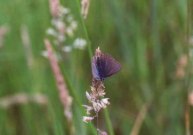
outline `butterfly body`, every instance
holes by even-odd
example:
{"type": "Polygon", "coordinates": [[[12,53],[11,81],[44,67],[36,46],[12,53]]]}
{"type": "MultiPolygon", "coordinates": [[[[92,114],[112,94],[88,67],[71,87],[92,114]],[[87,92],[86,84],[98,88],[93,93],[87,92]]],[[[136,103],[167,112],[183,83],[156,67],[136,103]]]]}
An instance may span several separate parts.
{"type": "Polygon", "coordinates": [[[94,79],[103,81],[105,79],[108,77],[109,77],[116,73],[121,69],[121,65],[111,56],[107,54],[101,52],[99,48],[98,48],[95,53],[95,56],[93,56],[92,61],[92,74],[94,79]]]}

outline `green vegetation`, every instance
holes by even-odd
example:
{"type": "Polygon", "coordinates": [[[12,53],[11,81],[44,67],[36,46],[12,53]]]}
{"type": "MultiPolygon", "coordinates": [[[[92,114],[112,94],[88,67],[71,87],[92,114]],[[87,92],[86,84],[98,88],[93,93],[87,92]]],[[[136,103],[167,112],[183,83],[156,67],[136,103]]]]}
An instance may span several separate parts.
{"type": "MultiPolygon", "coordinates": [[[[188,129],[193,135],[193,106],[187,102],[187,97],[193,90],[193,77],[192,73],[193,63],[193,32],[192,34],[193,17],[192,0],[182,0],[94,0],[90,0],[90,9],[86,20],[81,15],[81,5],[79,0],[61,0],[62,5],[69,9],[78,25],[73,37],[65,42],[65,45],[71,45],[74,39],[79,38],[86,39],[87,45],[84,50],[78,49],[72,49],[70,53],[65,53],[59,62],[60,67],[67,85],[69,92],[73,99],[72,109],[73,115],[73,124],[75,131],[75,135],[91,135],[96,134],[93,124],[86,124],[82,122],[82,116],[86,115],[82,105],[87,103],[85,91],[90,89],[92,79],[91,68],[91,56],[99,45],[102,51],[110,54],[114,57],[121,63],[122,67],[121,71],[116,75],[105,80],[106,94],[110,99],[111,105],[104,111],[100,114],[99,121],[100,128],[108,131],[109,135],[188,135],[188,129]],[[186,124],[190,121],[190,127],[186,124]]],[[[3,43],[0,37],[0,135],[70,135],[70,126],[64,114],[64,108],[60,100],[55,78],[48,60],[40,54],[45,50],[44,39],[48,37],[53,42],[52,37],[47,36],[46,32],[48,28],[52,26],[48,0],[0,0],[0,34],[2,26],[8,31],[3,38],[3,43]],[[36,102],[32,101],[26,102],[26,98],[22,99],[22,93],[32,97],[37,94],[44,95],[48,101],[36,102]],[[23,28],[28,31],[31,46],[31,50],[26,49],[23,42],[21,33],[23,28]],[[19,102],[13,99],[15,95],[19,95],[19,102]]],[[[54,51],[60,54],[61,50],[57,46],[53,44],[54,51]]]]}

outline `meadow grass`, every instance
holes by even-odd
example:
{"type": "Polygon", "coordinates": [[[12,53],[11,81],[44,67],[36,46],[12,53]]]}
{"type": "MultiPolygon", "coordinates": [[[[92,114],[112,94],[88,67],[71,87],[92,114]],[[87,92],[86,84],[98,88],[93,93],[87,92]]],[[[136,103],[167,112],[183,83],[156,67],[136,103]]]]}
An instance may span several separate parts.
{"type": "MultiPolygon", "coordinates": [[[[121,63],[122,67],[121,72],[105,81],[106,93],[110,99],[111,105],[100,116],[99,123],[101,128],[106,130],[111,135],[138,135],[189,135],[193,133],[192,112],[192,105],[187,102],[188,95],[192,92],[193,85],[192,80],[192,47],[193,43],[188,41],[192,39],[192,15],[193,10],[191,6],[193,3],[191,0],[180,0],[171,1],[163,0],[150,0],[146,1],[132,0],[90,0],[90,6],[88,15],[86,20],[81,15],[81,2],[78,0],[60,0],[63,6],[69,8],[78,24],[78,26],[73,38],[79,37],[84,38],[87,42],[87,47],[83,50],[75,49],[65,55],[65,59],[59,61],[60,69],[66,82],[69,92],[73,99],[72,109],[74,126],[76,135],[92,135],[96,134],[94,123],[86,124],[82,122],[82,116],[86,114],[82,105],[87,103],[85,93],[90,88],[92,76],[91,71],[91,58],[96,48],[100,46],[102,51],[109,53],[121,63]],[[140,116],[140,112],[145,115],[140,116]]],[[[41,55],[42,51],[45,50],[44,40],[47,36],[46,31],[51,25],[51,15],[49,9],[49,4],[48,0],[0,0],[0,28],[4,26],[8,29],[3,42],[0,46],[0,134],[5,135],[70,135],[68,122],[64,114],[64,108],[60,100],[54,76],[48,60],[41,55]],[[30,96],[40,93],[47,97],[48,101],[46,104],[39,104],[35,102],[20,103],[5,107],[3,98],[9,96],[13,96],[21,93],[24,93],[30,96]],[[24,25],[28,29],[32,56],[32,64],[28,65],[29,60],[21,36],[21,32],[24,25]]],[[[70,45],[73,40],[68,40],[65,45],[70,45]]],[[[58,51],[57,46],[53,45],[54,51],[58,51]]]]}

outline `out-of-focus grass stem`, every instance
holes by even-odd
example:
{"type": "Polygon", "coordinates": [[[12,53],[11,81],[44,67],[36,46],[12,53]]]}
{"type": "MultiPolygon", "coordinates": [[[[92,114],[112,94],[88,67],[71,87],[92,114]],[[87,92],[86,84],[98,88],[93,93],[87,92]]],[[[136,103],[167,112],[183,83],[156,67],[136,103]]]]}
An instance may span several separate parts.
{"type": "Polygon", "coordinates": [[[160,84],[160,82],[164,82],[163,77],[163,71],[162,56],[161,49],[162,51],[161,47],[159,40],[160,40],[159,37],[159,33],[158,29],[159,29],[158,23],[159,19],[157,16],[158,16],[158,1],[156,0],[152,0],[151,3],[151,32],[150,39],[151,37],[152,48],[154,53],[153,55],[155,63],[156,78],[155,83],[155,89],[159,88],[160,84]]]}
{"type": "Polygon", "coordinates": [[[144,120],[148,111],[150,103],[149,105],[149,103],[145,103],[142,107],[137,117],[132,130],[131,133],[131,135],[138,135],[142,126],[144,120]]]}
{"type": "Polygon", "coordinates": [[[191,28],[190,23],[191,18],[190,3],[191,5],[190,0],[187,0],[187,13],[186,28],[186,51],[188,59],[187,77],[186,85],[185,87],[187,92],[186,93],[186,98],[187,100],[185,110],[185,121],[186,135],[191,135],[190,128],[190,107],[188,97],[189,97],[190,85],[192,79],[190,78],[192,78],[191,73],[192,64],[189,52],[190,48],[190,42],[189,44],[190,36],[190,32],[191,28]]]}
{"type": "Polygon", "coordinates": [[[114,135],[113,127],[111,122],[108,109],[104,109],[105,120],[107,125],[107,130],[108,128],[109,135],[114,135]]]}
{"type": "Polygon", "coordinates": [[[78,9],[79,13],[81,24],[83,28],[84,32],[86,36],[88,48],[88,50],[90,58],[91,58],[93,54],[92,55],[92,50],[91,43],[89,39],[88,33],[84,22],[83,20],[83,16],[81,15],[80,2],[79,0],[75,0],[77,7],[77,11],[78,9]]]}

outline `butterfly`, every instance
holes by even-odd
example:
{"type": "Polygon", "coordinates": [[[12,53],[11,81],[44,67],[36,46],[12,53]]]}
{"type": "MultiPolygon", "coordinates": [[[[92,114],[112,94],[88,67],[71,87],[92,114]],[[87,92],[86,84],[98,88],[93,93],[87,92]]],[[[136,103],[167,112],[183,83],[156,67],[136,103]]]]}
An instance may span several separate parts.
{"type": "Polygon", "coordinates": [[[103,81],[105,79],[108,77],[109,77],[117,73],[121,68],[121,66],[119,62],[117,61],[111,56],[102,52],[101,52],[100,48],[97,48],[95,52],[95,54],[92,58],[92,74],[94,79],[103,81]]]}

